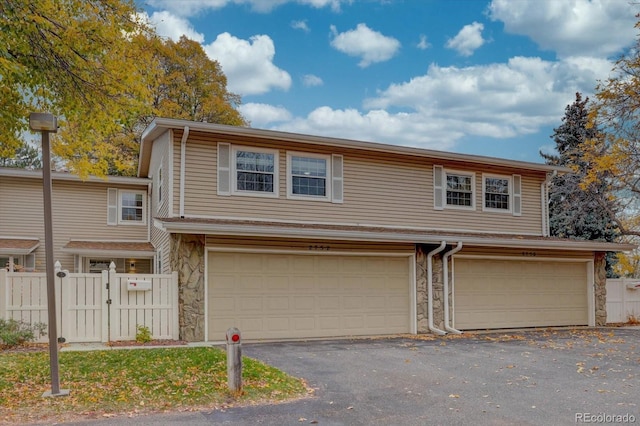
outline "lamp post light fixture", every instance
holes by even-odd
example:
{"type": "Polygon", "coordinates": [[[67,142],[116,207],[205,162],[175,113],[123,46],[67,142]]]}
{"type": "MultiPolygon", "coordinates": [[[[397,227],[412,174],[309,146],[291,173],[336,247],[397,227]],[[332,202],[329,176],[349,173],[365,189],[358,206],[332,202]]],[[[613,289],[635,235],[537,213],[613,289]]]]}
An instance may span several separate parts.
{"type": "Polygon", "coordinates": [[[47,113],[31,113],[29,117],[29,125],[31,130],[40,132],[42,141],[43,190],[44,212],[45,244],[46,275],[47,289],[48,323],[49,347],[51,379],[51,390],[44,393],[43,396],[64,396],[69,394],[69,390],[61,390],[59,376],[58,345],[55,292],[55,278],[53,244],[52,203],[51,164],[49,133],[57,133],[57,119],[54,115],[47,113]]]}

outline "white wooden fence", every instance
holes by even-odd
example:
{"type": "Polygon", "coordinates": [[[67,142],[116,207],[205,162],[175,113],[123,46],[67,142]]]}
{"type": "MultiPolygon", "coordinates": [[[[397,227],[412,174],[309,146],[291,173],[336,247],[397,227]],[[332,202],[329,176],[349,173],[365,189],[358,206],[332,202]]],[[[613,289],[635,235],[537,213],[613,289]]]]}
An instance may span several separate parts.
{"type": "MultiPolygon", "coordinates": [[[[78,273],[67,273],[61,279],[57,274],[55,278],[58,337],[64,337],[67,342],[102,342],[135,339],[138,325],[149,327],[154,339],[178,339],[179,330],[178,319],[178,294],[177,273],[144,275],[122,274],[116,273],[114,264],[111,269],[98,274],[78,273]],[[151,290],[141,291],[129,291],[128,281],[144,281],[150,283],[151,290]]],[[[46,281],[46,273],[27,273],[9,272],[0,268],[0,318],[22,320],[29,323],[48,323],[46,281]]],[[[44,336],[41,341],[49,341],[44,336]]]]}
{"type": "Polygon", "coordinates": [[[635,289],[635,285],[640,283],[640,279],[633,279],[621,278],[619,279],[607,279],[606,287],[607,297],[607,323],[623,323],[628,321],[631,315],[640,320],[640,288],[635,289]],[[634,288],[629,288],[629,285],[634,288]]]}

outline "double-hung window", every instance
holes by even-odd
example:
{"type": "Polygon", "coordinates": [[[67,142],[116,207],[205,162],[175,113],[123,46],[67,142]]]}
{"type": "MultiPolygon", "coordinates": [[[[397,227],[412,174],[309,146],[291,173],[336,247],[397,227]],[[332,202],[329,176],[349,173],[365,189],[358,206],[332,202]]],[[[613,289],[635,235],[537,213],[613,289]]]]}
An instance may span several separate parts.
{"type": "Polygon", "coordinates": [[[487,176],[483,176],[483,182],[484,197],[483,208],[486,210],[492,210],[502,212],[511,212],[511,180],[509,177],[487,176]]]}
{"type": "Polygon", "coordinates": [[[245,194],[269,196],[277,196],[278,172],[278,156],[277,151],[256,148],[234,147],[233,154],[233,192],[237,194],[245,194]]]}
{"type": "Polygon", "coordinates": [[[137,225],[142,225],[146,224],[146,193],[143,191],[134,191],[109,188],[107,198],[108,209],[107,216],[107,221],[108,225],[130,224],[137,225]]]}
{"type": "Polygon", "coordinates": [[[474,178],[472,174],[453,172],[446,172],[446,205],[452,207],[463,207],[474,208],[474,178]]]}
{"type": "Polygon", "coordinates": [[[287,181],[288,192],[287,194],[289,198],[301,198],[315,200],[329,200],[330,194],[330,185],[331,181],[330,176],[331,157],[327,155],[308,154],[304,153],[289,152],[287,155],[287,168],[288,172],[287,181]]]}
{"type": "Polygon", "coordinates": [[[434,209],[440,209],[448,208],[467,209],[471,210],[475,209],[475,174],[470,172],[447,170],[440,166],[434,165],[434,209]]]}
{"type": "Polygon", "coordinates": [[[491,175],[483,175],[483,210],[495,212],[511,213],[515,216],[521,215],[521,179],[520,175],[501,176],[491,175]]]}

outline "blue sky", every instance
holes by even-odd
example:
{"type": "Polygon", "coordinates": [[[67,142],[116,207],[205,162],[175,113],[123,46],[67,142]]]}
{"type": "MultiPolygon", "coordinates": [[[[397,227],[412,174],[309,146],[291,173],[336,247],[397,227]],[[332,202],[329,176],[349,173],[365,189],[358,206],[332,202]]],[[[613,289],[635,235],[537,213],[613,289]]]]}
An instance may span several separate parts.
{"type": "Polygon", "coordinates": [[[576,91],[591,97],[599,80],[606,80],[618,56],[633,45],[637,34],[634,26],[640,7],[625,0],[145,0],[136,2],[160,35],[177,40],[183,34],[201,43],[210,58],[218,61],[227,77],[229,90],[242,96],[241,112],[253,127],[378,142],[539,162],[539,151],[553,149],[552,129],[560,124],[566,106],[574,101],[576,91]]]}

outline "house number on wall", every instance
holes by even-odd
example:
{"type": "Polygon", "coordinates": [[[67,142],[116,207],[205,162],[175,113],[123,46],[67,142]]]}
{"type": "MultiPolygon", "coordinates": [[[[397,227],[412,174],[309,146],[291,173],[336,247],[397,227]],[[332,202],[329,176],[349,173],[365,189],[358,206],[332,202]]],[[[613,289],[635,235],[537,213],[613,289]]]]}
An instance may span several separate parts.
{"type": "Polygon", "coordinates": [[[307,247],[309,250],[324,251],[328,251],[330,250],[330,246],[318,245],[311,245],[307,247]]]}
{"type": "Polygon", "coordinates": [[[537,255],[536,252],[523,251],[522,254],[522,256],[529,257],[535,257],[537,255]]]}

